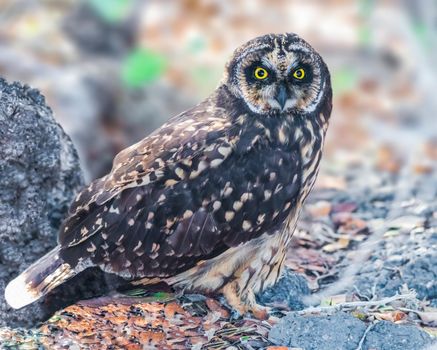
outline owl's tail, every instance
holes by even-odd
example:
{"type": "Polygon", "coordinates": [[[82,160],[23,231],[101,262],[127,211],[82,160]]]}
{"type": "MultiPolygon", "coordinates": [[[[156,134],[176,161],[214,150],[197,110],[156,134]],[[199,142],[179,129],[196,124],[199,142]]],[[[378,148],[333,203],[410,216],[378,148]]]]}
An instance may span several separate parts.
{"type": "Polygon", "coordinates": [[[5,299],[10,306],[16,309],[21,308],[37,300],[61,284],[73,277],[80,271],[71,267],[71,266],[62,260],[59,253],[61,248],[58,246],[30,266],[22,273],[8,284],[5,290],[5,299]]]}

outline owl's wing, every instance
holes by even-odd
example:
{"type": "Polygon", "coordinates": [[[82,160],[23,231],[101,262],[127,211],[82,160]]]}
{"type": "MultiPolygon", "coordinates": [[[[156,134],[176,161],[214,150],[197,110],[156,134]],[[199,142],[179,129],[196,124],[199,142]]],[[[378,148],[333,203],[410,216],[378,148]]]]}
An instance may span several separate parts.
{"type": "MultiPolygon", "coordinates": [[[[207,168],[213,160],[225,159],[228,154],[220,154],[218,147],[229,147],[236,139],[226,140],[226,136],[223,131],[231,125],[230,121],[221,117],[211,117],[206,120],[200,119],[191,119],[188,114],[183,114],[172,119],[147,137],[135,144],[123,150],[115,156],[111,172],[102,178],[96,180],[78,194],[70,209],[70,214],[74,214],[92,204],[102,205],[122,191],[127,188],[148,185],[163,179],[168,180],[168,184],[183,180],[181,169],[193,168],[192,160],[199,154],[203,153],[202,163],[197,171],[202,172],[207,168]],[[217,138],[215,146],[210,143],[217,138]],[[178,169],[177,164],[183,168],[178,169]]],[[[192,112],[199,114],[206,111],[196,111],[192,112]]]]}
{"type": "MultiPolygon", "coordinates": [[[[211,167],[216,167],[230,155],[233,145],[239,136],[231,137],[224,132],[230,127],[230,121],[223,117],[197,118],[189,118],[190,114],[183,114],[172,119],[146,138],[122,151],[114,158],[112,170],[108,175],[94,181],[77,195],[69,210],[69,216],[61,228],[58,240],[61,245],[68,246],[75,245],[85,240],[104,227],[104,223],[101,219],[105,212],[115,210],[110,202],[115,197],[129,188],[144,187],[151,189],[161,186],[165,188],[196,177],[211,167]]],[[[201,114],[202,110],[195,110],[191,113],[201,114]]]]}
{"type": "MultiPolygon", "coordinates": [[[[89,212],[73,216],[68,220],[70,227],[77,227],[71,231],[69,247],[63,251],[63,258],[70,263],[89,257],[95,264],[106,264],[114,272],[129,272],[130,277],[171,276],[194,266],[197,262],[215,257],[231,247],[235,247],[279,226],[295,207],[300,189],[300,159],[298,153],[277,149],[263,149],[244,139],[233,146],[226,160],[208,167],[190,180],[182,180],[169,186],[165,186],[166,178],[153,184],[126,188],[103,205],[92,205],[89,212]],[[242,144],[245,152],[238,153],[242,144]]],[[[228,141],[219,137],[211,144],[229,145],[228,141]]],[[[204,159],[204,152],[199,152],[192,163],[199,163],[199,159],[204,159]]]]}

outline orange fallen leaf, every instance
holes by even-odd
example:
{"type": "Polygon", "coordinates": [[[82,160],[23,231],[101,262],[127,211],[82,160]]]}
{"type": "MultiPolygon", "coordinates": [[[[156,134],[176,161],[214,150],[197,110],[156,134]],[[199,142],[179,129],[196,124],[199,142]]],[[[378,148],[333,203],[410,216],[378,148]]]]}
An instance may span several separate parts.
{"type": "Polygon", "coordinates": [[[339,227],[338,232],[338,233],[343,234],[354,235],[367,229],[367,224],[364,220],[352,217],[339,227]]]}
{"type": "Polygon", "coordinates": [[[415,163],[417,164],[413,165],[413,171],[418,174],[427,174],[432,173],[433,169],[433,168],[432,164],[420,163],[415,163]]]}
{"type": "Polygon", "coordinates": [[[326,201],[319,201],[306,207],[310,214],[314,217],[320,217],[327,216],[330,214],[332,206],[330,202],[326,201]]]}
{"type": "Polygon", "coordinates": [[[176,313],[177,314],[185,314],[185,310],[178,304],[176,302],[172,302],[165,305],[164,312],[167,319],[170,319],[174,317],[176,313]]]}
{"type": "Polygon", "coordinates": [[[228,318],[229,316],[229,312],[222,307],[218,302],[210,298],[209,297],[206,301],[206,303],[209,309],[214,312],[218,312],[222,318],[228,318]]]}
{"type": "Polygon", "coordinates": [[[384,145],[380,147],[377,153],[377,163],[376,165],[379,170],[395,173],[399,172],[400,168],[402,164],[401,159],[392,146],[388,145],[384,145]]]}
{"type": "Polygon", "coordinates": [[[398,322],[405,319],[407,316],[404,312],[397,310],[395,311],[391,311],[380,313],[374,313],[375,318],[379,320],[383,320],[393,322],[398,322]]]}
{"type": "Polygon", "coordinates": [[[427,156],[431,159],[433,160],[437,160],[437,140],[435,139],[427,141],[424,146],[424,151],[427,156]]]}

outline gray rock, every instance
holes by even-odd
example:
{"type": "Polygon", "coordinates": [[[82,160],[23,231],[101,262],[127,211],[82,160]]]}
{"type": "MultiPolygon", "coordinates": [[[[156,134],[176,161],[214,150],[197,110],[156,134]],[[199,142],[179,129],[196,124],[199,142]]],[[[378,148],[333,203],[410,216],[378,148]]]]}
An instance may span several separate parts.
{"type": "Polygon", "coordinates": [[[51,110],[45,104],[44,98],[38,91],[17,83],[9,84],[0,78],[0,325],[19,326],[31,325],[44,317],[40,304],[36,303],[17,311],[12,311],[6,304],[3,294],[6,283],[49,250],[55,246],[58,229],[75,194],[83,184],[82,176],[76,151],[70,139],[64,132],[60,125],[55,122],[51,110]]]}
{"type": "Polygon", "coordinates": [[[133,6],[129,13],[118,20],[109,20],[105,18],[91,5],[85,2],[80,2],[66,17],[63,24],[63,29],[82,52],[90,54],[117,55],[125,54],[129,50],[135,45],[139,23],[139,19],[141,11],[141,3],[137,1],[136,6],[133,6]]]}
{"type": "Polygon", "coordinates": [[[290,313],[271,329],[268,340],[277,345],[300,348],[307,350],[332,350],[336,349],[347,350],[355,350],[358,346],[360,340],[366,329],[366,325],[363,322],[352,316],[344,313],[340,313],[329,316],[300,316],[295,313],[290,313]]]}
{"type": "Polygon", "coordinates": [[[374,253],[373,258],[373,263],[369,262],[365,268],[361,269],[354,284],[361,294],[369,298],[374,297],[374,292],[378,298],[391,296],[400,293],[402,287],[405,286],[416,291],[419,299],[425,299],[434,304],[437,300],[437,255],[435,252],[435,247],[437,239],[437,234],[430,234],[426,233],[414,236],[408,236],[400,235],[390,239],[385,240],[383,246],[374,253]]]}
{"type": "Polygon", "coordinates": [[[293,310],[302,310],[305,306],[303,301],[303,297],[310,294],[310,289],[305,278],[302,276],[294,273],[289,270],[285,270],[280,280],[273,286],[267,289],[257,296],[259,302],[263,304],[284,304],[293,310]]]}
{"type": "MultiPolygon", "coordinates": [[[[333,315],[327,316],[300,316],[295,313],[290,313],[271,329],[269,336],[269,340],[276,345],[300,348],[304,350],[356,350],[368,326],[367,324],[348,314],[340,312],[333,315]]],[[[435,344],[431,336],[417,327],[413,326],[399,325],[386,321],[382,321],[375,324],[367,333],[361,348],[363,350],[420,350],[435,344]]]]}
{"type": "Polygon", "coordinates": [[[425,332],[414,326],[399,325],[386,321],[381,321],[374,326],[367,334],[363,344],[363,350],[369,350],[373,349],[382,350],[417,350],[424,349],[433,343],[431,336],[425,332]]]}

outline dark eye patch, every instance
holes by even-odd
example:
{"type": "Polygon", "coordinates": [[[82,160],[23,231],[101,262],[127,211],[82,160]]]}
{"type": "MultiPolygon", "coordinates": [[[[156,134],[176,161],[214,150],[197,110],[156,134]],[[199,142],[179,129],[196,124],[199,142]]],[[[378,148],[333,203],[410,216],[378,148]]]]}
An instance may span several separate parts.
{"type": "Polygon", "coordinates": [[[289,80],[294,84],[307,84],[312,82],[313,78],[313,72],[310,65],[305,63],[299,63],[292,68],[289,74],[289,80]],[[305,75],[303,79],[299,80],[294,78],[293,74],[296,70],[301,68],[305,71],[305,75]]]}
{"type": "Polygon", "coordinates": [[[270,69],[260,62],[255,62],[250,65],[244,69],[244,73],[246,77],[248,83],[255,84],[263,85],[268,84],[275,80],[276,78],[275,72],[270,69]],[[256,79],[255,75],[255,71],[257,67],[261,67],[265,69],[268,73],[268,77],[262,80],[258,79],[256,79]]]}

